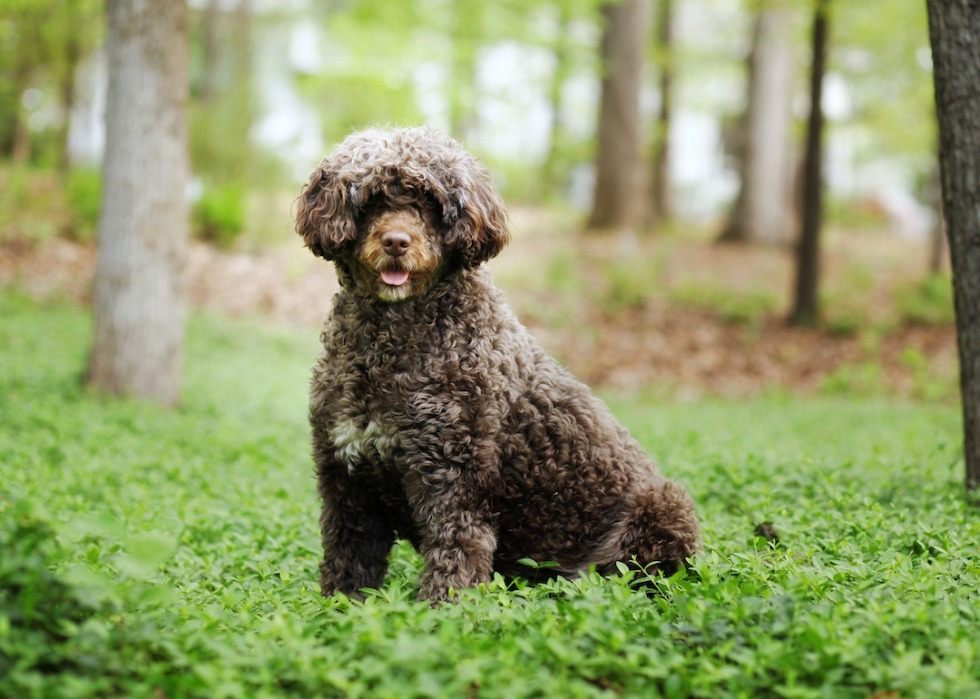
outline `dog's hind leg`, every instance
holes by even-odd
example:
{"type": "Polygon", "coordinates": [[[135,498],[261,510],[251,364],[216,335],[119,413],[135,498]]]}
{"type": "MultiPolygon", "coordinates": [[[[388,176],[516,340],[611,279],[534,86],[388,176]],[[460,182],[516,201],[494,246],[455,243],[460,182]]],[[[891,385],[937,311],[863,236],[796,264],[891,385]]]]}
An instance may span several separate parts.
{"type": "Polygon", "coordinates": [[[626,516],[620,546],[619,560],[628,563],[635,557],[637,563],[644,567],[652,564],[666,575],[672,574],[702,547],[701,534],[692,499],[681,485],[672,480],[660,478],[636,493],[632,499],[632,506],[626,516]]]}

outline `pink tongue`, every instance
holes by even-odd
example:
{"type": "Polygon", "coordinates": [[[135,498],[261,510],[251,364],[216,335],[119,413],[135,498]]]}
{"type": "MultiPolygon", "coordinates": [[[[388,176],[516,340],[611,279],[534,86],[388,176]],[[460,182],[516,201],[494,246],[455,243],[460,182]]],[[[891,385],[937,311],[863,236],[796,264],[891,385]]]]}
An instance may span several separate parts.
{"type": "Polygon", "coordinates": [[[380,273],[382,279],[386,284],[394,286],[399,286],[407,282],[410,276],[408,272],[404,271],[384,271],[380,273]]]}

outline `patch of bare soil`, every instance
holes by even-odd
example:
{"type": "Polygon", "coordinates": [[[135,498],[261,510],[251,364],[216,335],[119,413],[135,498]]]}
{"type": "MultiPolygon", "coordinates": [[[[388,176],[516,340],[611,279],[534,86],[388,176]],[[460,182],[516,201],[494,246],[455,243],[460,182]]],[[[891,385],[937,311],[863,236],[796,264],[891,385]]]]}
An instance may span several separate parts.
{"type": "MultiPolygon", "coordinates": [[[[788,251],[727,246],[676,237],[586,239],[531,212],[516,213],[514,243],[490,265],[520,317],[544,346],[588,384],[620,390],[655,388],[683,398],[705,395],[748,396],[776,388],[811,393],[830,387],[914,397],[954,397],[958,369],[953,327],[922,327],[886,321],[894,315],[891,289],[922,276],[926,244],[898,240],[890,236],[829,236],[824,255],[824,285],[831,302],[861,309],[859,326],[844,336],[822,329],[789,328],[784,321],[794,265],[788,251]],[[726,321],[716,308],[678,300],[682,289],[711,289],[715,295],[755,293],[777,299],[776,306],[740,322],[726,321]],[[609,303],[609,265],[649,260],[650,287],[624,305],[609,303]],[[554,264],[564,259],[574,265],[554,264]]],[[[315,329],[338,288],[331,265],[312,257],[298,242],[266,252],[224,252],[199,243],[192,244],[189,263],[189,293],[192,305],[236,316],[245,315],[315,329]]],[[[95,256],[93,247],[52,238],[40,244],[5,244],[0,247],[0,286],[15,286],[35,297],[61,296],[83,303],[90,302],[95,256]]]]}

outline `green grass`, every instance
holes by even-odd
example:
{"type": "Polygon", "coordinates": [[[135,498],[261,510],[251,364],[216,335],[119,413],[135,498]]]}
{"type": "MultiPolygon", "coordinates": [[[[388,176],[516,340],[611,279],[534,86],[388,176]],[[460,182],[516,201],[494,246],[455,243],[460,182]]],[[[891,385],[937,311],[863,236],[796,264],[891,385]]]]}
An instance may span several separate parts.
{"type": "Polygon", "coordinates": [[[63,305],[40,306],[9,294],[0,296],[0,696],[15,697],[803,697],[975,697],[980,691],[980,513],[961,494],[961,428],[955,407],[773,396],[749,402],[666,403],[610,397],[611,406],[668,473],[684,481],[698,502],[707,547],[692,571],[634,590],[628,577],[507,587],[499,580],[438,611],[415,601],[420,560],[406,545],[396,548],[386,586],[362,603],[319,596],[314,576],[319,552],[316,503],[305,425],[306,379],[316,335],[198,317],[189,329],[184,406],[175,412],[88,395],[78,385],[91,335],[87,314],[63,305]],[[773,521],[781,538],[774,546],[752,535],[756,523],[773,521]]]}

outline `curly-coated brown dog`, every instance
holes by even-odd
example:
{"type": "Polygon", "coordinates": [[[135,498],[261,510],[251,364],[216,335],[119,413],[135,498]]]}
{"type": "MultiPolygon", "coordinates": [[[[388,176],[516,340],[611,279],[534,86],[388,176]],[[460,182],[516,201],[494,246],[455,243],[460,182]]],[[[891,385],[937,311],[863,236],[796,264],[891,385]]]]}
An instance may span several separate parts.
{"type": "Polygon", "coordinates": [[[520,559],[558,563],[553,572],[572,577],[594,564],[601,573],[615,572],[617,562],[651,564],[670,573],[700,548],[699,527],[692,500],[680,484],[665,478],[603,404],[541,349],[505,304],[481,263],[497,254],[508,241],[506,214],[486,170],[454,141],[434,129],[423,127],[388,131],[370,130],[352,135],[319,164],[301,195],[296,227],[311,252],[335,263],[341,286],[321,334],[323,349],[312,371],[310,413],[314,458],[323,507],[320,521],[324,550],[319,582],[324,595],[381,586],[395,537],[407,538],[425,558],[420,599],[451,600],[451,591],[477,586],[498,571],[506,575],[535,574],[520,559]]]}

